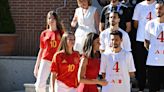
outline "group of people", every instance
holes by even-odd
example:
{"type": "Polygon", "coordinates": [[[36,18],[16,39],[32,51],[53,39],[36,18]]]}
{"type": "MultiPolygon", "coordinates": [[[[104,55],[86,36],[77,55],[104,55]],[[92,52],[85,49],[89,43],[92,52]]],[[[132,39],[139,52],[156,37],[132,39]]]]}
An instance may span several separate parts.
{"type": "Polygon", "coordinates": [[[76,8],[73,19],[72,18],[71,26],[75,28],[78,23],[78,26],[75,32],[65,30],[64,27],[56,13],[53,11],[48,12],[47,17],[47,29],[42,32],[40,36],[40,48],[34,69],[34,75],[36,78],[35,88],[36,92],[46,92],[46,86],[47,80],[50,74],[50,83],[49,92],[98,92],[97,84],[102,86],[102,92],[131,92],[130,78],[136,77],[138,84],[139,88],[138,92],[143,92],[146,84],[146,79],[148,79],[149,88],[149,92],[160,92],[160,85],[164,83],[164,40],[164,0],[145,0],[139,3],[133,8],[128,0],[110,0],[110,4],[103,8],[100,16],[96,7],[92,6],[91,0],[77,0],[78,8],[76,8]],[[136,41],[135,46],[132,42],[132,38],[131,31],[134,31],[135,28],[137,30],[136,41]],[[98,75],[101,75],[102,77],[98,79],[98,75]],[[132,10],[134,9],[134,13],[132,10]]]}

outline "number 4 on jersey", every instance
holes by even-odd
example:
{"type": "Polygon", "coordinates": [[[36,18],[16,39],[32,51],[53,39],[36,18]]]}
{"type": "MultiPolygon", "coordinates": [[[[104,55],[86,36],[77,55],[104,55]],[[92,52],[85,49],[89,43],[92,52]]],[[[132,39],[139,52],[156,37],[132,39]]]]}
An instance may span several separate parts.
{"type": "Polygon", "coordinates": [[[158,36],[157,38],[160,42],[164,42],[164,31],[162,31],[158,36]]]}
{"type": "Polygon", "coordinates": [[[113,71],[114,70],[117,72],[119,72],[119,63],[117,61],[113,67],[113,71]]]}
{"type": "Polygon", "coordinates": [[[151,20],[152,18],[152,14],[153,13],[149,12],[146,18],[146,19],[151,20]]]}

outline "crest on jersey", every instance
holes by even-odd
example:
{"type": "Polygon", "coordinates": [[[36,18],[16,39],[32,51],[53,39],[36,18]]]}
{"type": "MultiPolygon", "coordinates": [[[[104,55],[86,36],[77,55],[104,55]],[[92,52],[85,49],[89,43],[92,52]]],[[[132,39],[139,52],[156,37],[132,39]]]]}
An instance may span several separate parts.
{"type": "Polygon", "coordinates": [[[120,16],[121,15],[123,14],[123,10],[121,8],[119,11],[120,16]]]}
{"type": "Polygon", "coordinates": [[[57,37],[58,40],[62,39],[61,38],[60,34],[58,34],[57,37]]]}
{"type": "Polygon", "coordinates": [[[74,63],[77,64],[79,63],[79,58],[78,57],[74,57],[74,63]]]}
{"type": "Polygon", "coordinates": [[[135,5],[137,2],[137,0],[132,0],[132,4],[135,5]]]}

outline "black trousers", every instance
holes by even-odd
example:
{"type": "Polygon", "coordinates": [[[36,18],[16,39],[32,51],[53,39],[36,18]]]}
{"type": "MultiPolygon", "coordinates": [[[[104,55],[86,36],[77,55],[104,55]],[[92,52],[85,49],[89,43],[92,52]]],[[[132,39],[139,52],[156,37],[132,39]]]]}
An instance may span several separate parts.
{"type": "Polygon", "coordinates": [[[148,52],[144,46],[144,42],[142,42],[136,41],[136,49],[133,51],[135,51],[134,54],[134,61],[136,69],[136,78],[138,82],[138,86],[140,91],[143,91],[145,87],[146,83],[146,61],[148,52]]]}
{"type": "Polygon", "coordinates": [[[148,80],[149,88],[149,92],[153,92],[160,91],[160,87],[162,83],[164,86],[164,66],[148,66],[148,80]]]}

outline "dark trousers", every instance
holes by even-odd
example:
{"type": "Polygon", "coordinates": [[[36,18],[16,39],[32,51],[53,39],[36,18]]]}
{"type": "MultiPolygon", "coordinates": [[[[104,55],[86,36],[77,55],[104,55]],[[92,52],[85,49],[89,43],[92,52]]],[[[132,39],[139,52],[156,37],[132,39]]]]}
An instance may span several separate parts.
{"type": "Polygon", "coordinates": [[[134,59],[136,70],[136,78],[138,82],[138,86],[140,91],[143,91],[145,87],[146,81],[146,61],[148,52],[147,51],[144,46],[144,42],[141,42],[137,41],[136,44],[136,49],[133,51],[135,51],[134,55],[134,59]]]}
{"type": "Polygon", "coordinates": [[[162,83],[164,86],[164,66],[148,66],[148,80],[149,88],[149,92],[153,92],[160,91],[160,87],[162,83]]]}

